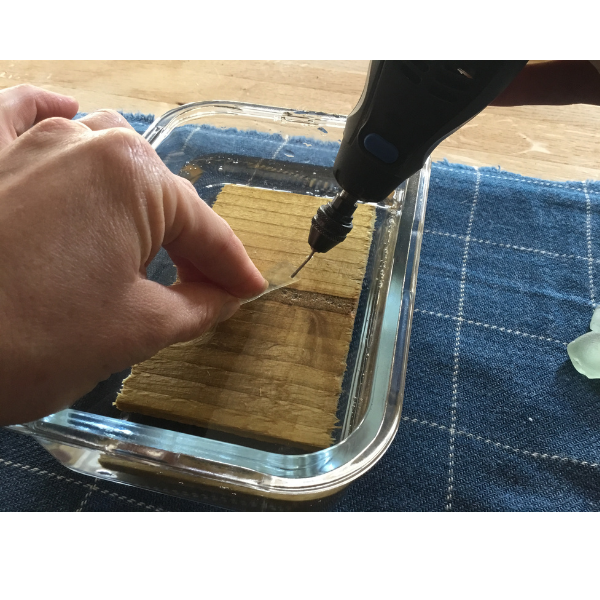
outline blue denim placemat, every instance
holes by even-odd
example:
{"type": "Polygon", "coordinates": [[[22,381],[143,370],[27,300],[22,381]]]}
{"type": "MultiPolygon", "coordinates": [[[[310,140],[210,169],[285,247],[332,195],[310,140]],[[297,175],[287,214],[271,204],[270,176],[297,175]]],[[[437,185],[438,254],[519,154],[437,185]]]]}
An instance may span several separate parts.
{"type": "MultiPolygon", "coordinates": [[[[588,380],[574,370],[566,354],[566,343],[588,330],[600,278],[597,240],[600,229],[600,182],[547,182],[487,168],[477,169],[440,163],[433,165],[420,266],[402,422],[392,446],[378,464],[351,487],[336,509],[350,511],[387,510],[430,511],[582,511],[600,509],[600,382],[588,380]]],[[[63,468],[31,438],[0,429],[0,510],[104,511],[109,510],[216,510],[207,506],[83,476],[63,468]]],[[[128,117],[137,130],[142,133],[151,121],[150,117],[128,117]]],[[[238,140],[241,149],[252,140],[238,140]]]]}

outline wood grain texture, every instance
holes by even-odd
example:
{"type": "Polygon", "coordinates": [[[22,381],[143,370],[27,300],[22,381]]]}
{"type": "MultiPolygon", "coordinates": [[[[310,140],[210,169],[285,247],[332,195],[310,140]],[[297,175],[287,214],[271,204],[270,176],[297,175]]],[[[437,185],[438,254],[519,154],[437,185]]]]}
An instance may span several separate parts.
{"type": "MultiPolygon", "coordinates": [[[[117,408],[270,441],[286,442],[298,447],[313,449],[331,445],[344,371],[369,250],[374,220],[374,208],[360,205],[355,217],[353,234],[344,244],[323,255],[316,255],[303,271],[298,282],[245,305],[229,320],[219,325],[214,333],[199,340],[169,347],[148,361],[135,366],[117,400],[117,408]]],[[[322,200],[314,197],[235,186],[225,186],[214,205],[215,211],[228,221],[245,246],[250,256],[261,272],[267,273],[282,262],[291,264],[289,272],[307,255],[306,233],[311,219],[322,200]]]]}
{"type": "MultiPolygon", "coordinates": [[[[83,111],[105,108],[160,114],[183,103],[204,100],[235,100],[298,109],[347,114],[360,97],[369,61],[281,61],[0,61],[0,88],[22,83],[30,83],[78,97],[83,111]]],[[[433,159],[479,166],[498,166],[513,172],[547,179],[562,180],[600,179],[600,107],[584,105],[503,108],[489,107],[467,125],[444,141],[433,153],[433,159]]]]}

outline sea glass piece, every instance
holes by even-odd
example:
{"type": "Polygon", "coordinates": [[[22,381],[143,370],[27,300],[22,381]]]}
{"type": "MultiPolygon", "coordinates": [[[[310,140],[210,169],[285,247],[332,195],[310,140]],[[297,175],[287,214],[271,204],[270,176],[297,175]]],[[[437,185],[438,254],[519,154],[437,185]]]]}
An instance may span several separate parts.
{"type": "Polygon", "coordinates": [[[600,379],[600,332],[596,331],[591,331],[577,338],[567,345],[567,351],[572,363],[576,370],[590,379],[600,379]]]}
{"type": "Polygon", "coordinates": [[[251,302],[276,290],[287,286],[300,280],[300,277],[292,278],[290,274],[294,272],[295,268],[290,262],[280,262],[263,274],[263,277],[268,281],[269,285],[267,289],[261,293],[249,299],[243,300],[240,304],[245,304],[251,302]]]}
{"type": "Polygon", "coordinates": [[[591,331],[600,332],[600,307],[597,307],[594,311],[591,321],[590,326],[591,331]]]}

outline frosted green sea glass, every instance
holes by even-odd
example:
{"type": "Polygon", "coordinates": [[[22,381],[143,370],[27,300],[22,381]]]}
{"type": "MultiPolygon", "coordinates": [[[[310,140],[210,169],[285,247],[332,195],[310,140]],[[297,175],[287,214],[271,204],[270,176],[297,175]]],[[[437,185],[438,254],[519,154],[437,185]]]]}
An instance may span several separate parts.
{"type": "Polygon", "coordinates": [[[591,379],[600,379],[600,331],[591,331],[577,338],[567,345],[567,351],[572,363],[576,370],[591,379]]]}
{"type": "Polygon", "coordinates": [[[600,307],[597,307],[594,311],[591,321],[590,326],[591,331],[600,332],[600,307]]]}

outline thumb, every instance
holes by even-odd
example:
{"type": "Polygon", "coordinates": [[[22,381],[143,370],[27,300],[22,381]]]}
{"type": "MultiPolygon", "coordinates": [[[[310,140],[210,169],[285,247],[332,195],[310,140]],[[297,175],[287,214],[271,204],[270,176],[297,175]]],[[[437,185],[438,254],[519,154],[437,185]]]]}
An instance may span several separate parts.
{"type": "Polygon", "coordinates": [[[196,338],[210,330],[220,322],[229,318],[239,309],[241,301],[213,284],[201,282],[178,283],[168,287],[146,280],[140,280],[137,292],[140,301],[135,303],[137,310],[136,320],[146,331],[146,335],[142,334],[140,342],[145,346],[141,351],[149,351],[151,355],[172,344],[189,341],[196,338]]]}

